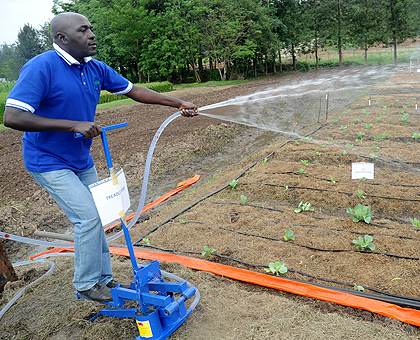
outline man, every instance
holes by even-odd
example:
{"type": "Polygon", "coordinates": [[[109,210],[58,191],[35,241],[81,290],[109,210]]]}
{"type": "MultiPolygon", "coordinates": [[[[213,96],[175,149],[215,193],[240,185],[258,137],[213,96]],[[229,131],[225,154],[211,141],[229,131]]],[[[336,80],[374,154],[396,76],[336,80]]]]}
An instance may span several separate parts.
{"type": "Polygon", "coordinates": [[[135,86],[104,63],[91,58],[96,52],[96,44],[92,26],[86,17],[75,13],[61,13],[52,19],[51,28],[54,44],[54,51],[49,51],[33,58],[22,68],[19,79],[8,97],[4,114],[4,125],[25,132],[23,138],[23,153],[25,166],[37,183],[46,189],[60,206],[74,225],[75,269],[73,284],[80,294],[92,300],[103,302],[112,300],[110,289],[117,285],[112,276],[110,255],[105,235],[98,213],[88,186],[98,181],[96,170],[90,153],[91,139],[101,133],[101,128],[93,121],[101,89],[107,90],[117,95],[122,94],[139,102],[176,107],[186,117],[195,116],[197,108],[194,104],[160,94],[140,86],[135,86]],[[76,132],[82,133],[85,138],[73,138],[76,132]]]}

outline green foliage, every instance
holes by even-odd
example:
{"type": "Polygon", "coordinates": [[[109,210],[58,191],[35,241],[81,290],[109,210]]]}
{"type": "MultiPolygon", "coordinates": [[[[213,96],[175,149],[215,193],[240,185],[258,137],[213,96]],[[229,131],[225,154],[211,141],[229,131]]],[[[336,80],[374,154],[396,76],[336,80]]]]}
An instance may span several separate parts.
{"type": "Polygon", "coordinates": [[[389,135],[387,134],[389,133],[385,132],[380,135],[375,135],[373,136],[376,141],[382,141],[380,140],[384,139],[389,135]]]}
{"type": "Polygon", "coordinates": [[[305,165],[307,165],[309,161],[307,160],[301,160],[301,162],[305,165]]]}
{"type": "Polygon", "coordinates": [[[295,213],[299,213],[303,211],[314,211],[314,209],[311,205],[311,204],[307,202],[307,203],[300,202],[298,208],[297,207],[294,211],[295,213]]]}
{"type": "Polygon", "coordinates": [[[362,202],[365,198],[364,194],[363,196],[364,192],[362,190],[358,189],[357,194],[357,196],[362,202]]]}
{"type": "Polygon", "coordinates": [[[288,270],[288,268],[286,267],[284,262],[270,262],[269,265],[268,269],[265,270],[268,272],[270,272],[278,276],[281,274],[285,274],[288,270]]]}
{"type": "Polygon", "coordinates": [[[248,204],[248,200],[246,196],[245,195],[241,195],[240,197],[243,204],[248,204]]]}
{"type": "Polygon", "coordinates": [[[420,228],[420,221],[415,218],[414,219],[410,218],[410,223],[411,221],[412,225],[418,228],[420,228]]]}
{"type": "Polygon", "coordinates": [[[213,256],[213,254],[215,250],[216,249],[210,248],[206,245],[203,247],[203,251],[201,253],[201,258],[208,257],[210,260],[213,256]]]}
{"type": "Polygon", "coordinates": [[[358,238],[358,239],[352,241],[353,243],[357,245],[360,250],[364,251],[367,249],[372,251],[375,250],[375,245],[371,242],[373,241],[373,237],[369,235],[365,235],[363,239],[360,235],[358,238]]]}
{"type": "Polygon", "coordinates": [[[364,287],[360,285],[357,285],[355,282],[354,284],[354,290],[359,291],[364,291],[364,287]]]}
{"type": "Polygon", "coordinates": [[[298,170],[297,173],[302,174],[306,174],[306,171],[302,168],[298,170]]]}
{"type": "Polygon", "coordinates": [[[371,211],[371,207],[369,206],[364,206],[360,204],[359,204],[353,209],[349,208],[345,211],[353,216],[353,222],[356,222],[363,221],[367,223],[370,223],[372,216],[371,211]]]}
{"type": "Polygon", "coordinates": [[[283,237],[285,241],[294,241],[295,239],[294,231],[290,229],[287,229],[284,233],[284,237],[283,237]]]}
{"type": "Polygon", "coordinates": [[[412,138],[416,139],[414,140],[417,141],[420,137],[420,133],[413,133],[412,138]]]}
{"type": "Polygon", "coordinates": [[[233,180],[233,181],[229,183],[229,185],[233,190],[237,188],[238,184],[238,180],[237,179],[233,180]]]}

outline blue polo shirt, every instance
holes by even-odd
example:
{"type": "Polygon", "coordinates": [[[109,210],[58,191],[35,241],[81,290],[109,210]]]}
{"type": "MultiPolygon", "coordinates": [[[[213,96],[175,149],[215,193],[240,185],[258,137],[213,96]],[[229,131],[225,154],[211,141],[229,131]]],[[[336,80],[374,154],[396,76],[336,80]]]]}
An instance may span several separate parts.
{"type": "MultiPolygon", "coordinates": [[[[133,87],[133,84],[104,63],[86,56],[82,64],[54,43],[54,51],[48,51],[33,58],[25,64],[21,70],[19,78],[7,99],[6,106],[28,111],[40,116],[50,118],[93,122],[101,90],[107,90],[117,95],[129,93],[133,87]]],[[[90,150],[93,139],[75,138],[73,132],[25,132],[23,138],[23,154],[25,166],[29,171],[42,172],[65,169],[70,169],[77,172],[87,170],[94,165],[90,150]]]]}

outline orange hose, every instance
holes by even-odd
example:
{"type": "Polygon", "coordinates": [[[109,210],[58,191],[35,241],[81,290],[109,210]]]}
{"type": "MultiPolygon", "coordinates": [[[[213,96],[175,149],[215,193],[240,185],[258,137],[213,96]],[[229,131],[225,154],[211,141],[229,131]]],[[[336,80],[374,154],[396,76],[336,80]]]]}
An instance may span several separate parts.
{"type": "MultiPolygon", "coordinates": [[[[293,281],[282,277],[268,275],[243,269],[194,258],[178,255],[145,250],[134,249],[136,258],[151,260],[158,260],[162,262],[176,262],[192,269],[210,272],[222,276],[241,281],[288,292],[291,293],[334,303],[355,308],[366,310],[413,325],[420,326],[420,311],[373,299],[354,295],[316,286],[306,283],[293,281]]],[[[110,247],[110,253],[129,257],[129,253],[127,248],[110,247]]],[[[34,256],[31,259],[45,253],[58,252],[73,251],[73,248],[55,248],[51,250],[34,256]]]]}

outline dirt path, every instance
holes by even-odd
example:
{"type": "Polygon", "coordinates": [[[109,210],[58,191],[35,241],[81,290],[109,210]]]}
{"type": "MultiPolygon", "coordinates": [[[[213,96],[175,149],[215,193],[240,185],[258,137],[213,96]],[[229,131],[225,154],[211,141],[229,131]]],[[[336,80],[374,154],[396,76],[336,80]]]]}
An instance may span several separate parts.
{"type": "MultiPolygon", "coordinates": [[[[231,160],[235,144],[247,142],[259,133],[253,129],[204,117],[176,120],[168,127],[160,140],[153,164],[151,197],[159,194],[158,181],[168,181],[177,176],[191,177],[191,165],[223,153],[229,160],[187,191],[182,200],[170,200],[162,208],[149,212],[149,221],[137,225],[131,230],[132,240],[138,240],[150,230],[171,218],[186,207],[227,184],[250,165],[275,151],[266,161],[257,163],[240,178],[236,189],[226,188],[148,235],[152,246],[158,248],[194,252],[199,258],[204,245],[216,249],[210,260],[262,272],[269,262],[284,261],[290,270],[284,276],[289,278],[324,283],[323,278],[335,280],[331,285],[343,286],[337,282],[361,285],[396,294],[420,298],[418,290],[418,236],[410,222],[418,205],[417,169],[418,143],[412,136],[420,131],[413,99],[418,91],[418,79],[413,77],[407,81],[407,74],[399,74],[375,89],[375,104],[368,108],[366,95],[354,102],[349,110],[331,113],[331,122],[306,139],[285,144],[276,136],[265,151],[242,154],[231,160]],[[412,257],[403,261],[386,255],[355,252],[352,240],[365,233],[373,234],[377,252],[412,257]],[[351,164],[360,161],[375,162],[375,181],[351,180],[351,164]],[[373,216],[371,224],[354,223],[346,209],[359,203],[372,206],[373,216]],[[311,203],[316,210],[297,214],[293,211],[301,201],[311,203]],[[296,242],[281,242],[285,229],[294,229],[296,242]],[[379,142],[374,138],[385,132],[388,136],[379,142]],[[334,252],[318,251],[307,247],[338,250],[334,252]],[[407,120],[401,120],[402,111],[410,112],[407,120]],[[246,196],[249,204],[243,204],[240,195],[246,196]],[[304,277],[297,271],[311,274],[312,278],[304,277]],[[238,264],[237,259],[248,264],[238,264]]],[[[342,339],[418,339],[418,328],[368,312],[318,301],[235,281],[204,272],[194,271],[175,264],[162,264],[163,269],[174,273],[195,284],[202,294],[201,303],[184,324],[169,339],[342,339]]],[[[31,288],[3,318],[0,339],[134,339],[138,334],[134,321],[102,318],[86,325],[87,320],[101,309],[101,304],[75,300],[71,283],[72,269],[71,258],[59,258],[53,274],[31,288]]],[[[4,200],[0,212],[0,225],[7,231],[29,236],[36,230],[60,231],[71,227],[55,203],[42,191],[38,189],[24,170],[21,159],[21,133],[13,131],[0,132],[1,196],[4,200]]],[[[149,141],[160,124],[173,110],[169,108],[161,108],[158,115],[149,105],[134,104],[98,112],[98,122],[104,126],[128,121],[128,128],[110,132],[109,139],[114,165],[124,167],[131,192],[138,191],[149,141]]],[[[171,93],[202,106],[268,88],[306,80],[315,80],[328,76],[328,71],[270,77],[241,85],[222,88],[204,88],[171,93]]],[[[130,280],[130,261],[116,256],[113,262],[116,277],[130,280]]],[[[100,142],[96,140],[92,152],[101,177],[106,176],[106,166],[100,142]]],[[[22,258],[21,245],[6,243],[13,259],[22,258]]],[[[0,307],[18,290],[5,291],[0,307]]],[[[314,130],[313,125],[301,133],[309,133],[314,130]]],[[[22,277],[27,269],[22,267],[19,272],[22,277]]]]}

